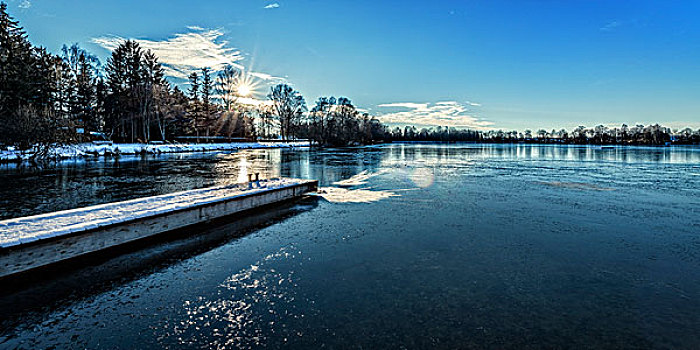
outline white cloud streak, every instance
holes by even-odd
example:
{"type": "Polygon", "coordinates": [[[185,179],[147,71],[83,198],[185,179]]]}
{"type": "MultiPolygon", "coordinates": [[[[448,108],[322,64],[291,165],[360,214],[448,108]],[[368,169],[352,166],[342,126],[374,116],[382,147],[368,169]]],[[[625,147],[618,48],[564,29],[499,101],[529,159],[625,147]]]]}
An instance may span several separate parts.
{"type": "Polygon", "coordinates": [[[604,32],[611,31],[612,31],[619,27],[623,25],[623,23],[619,21],[612,21],[598,29],[601,31],[606,31],[604,32]]]}
{"type": "MultiPolygon", "coordinates": [[[[194,26],[189,26],[190,33],[176,34],[172,37],[162,41],[143,39],[135,39],[143,49],[151,50],[159,59],[164,66],[167,75],[175,78],[186,79],[191,72],[199,70],[204,67],[208,67],[215,71],[221,70],[227,65],[232,65],[240,69],[244,68],[239,62],[244,58],[238,49],[228,47],[228,42],[220,39],[225,34],[219,29],[204,29],[194,26]]],[[[111,51],[117,48],[117,46],[126,39],[118,36],[106,36],[92,39],[93,42],[111,51]]]]}
{"type": "Polygon", "coordinates": [[[263,80],[270,81],[285,82],[286,78],[281,77],[277,77],[266,73],[258,72],[248,72],[249,75],[263,80]]]}
{"type": "Polygon", "coordinates": [[[480,106],[479,104],[469,103],[461,103],[454,101],[443,101],[435,103],[391,103],[378,105],[377,107],[398,109],[398,110],[379,115],[378,119],[385,123],[403,125],[428,126],[439,126],[456,127],[478,129],[485,129],[494,125],[491,122],[478,118],[469,110],[469,106],[480,106]]]}
{"type": "MultiPolygon", "coordinates": [[[[222,29],[207,29],[197,26],[187,26],[190,32],[182,34],[176,34],[170,38],[161,41],[141,39],[135,39],[143,49],[151,50],[158,57],[159,62],[163,64],[166,75],[178,79],[187,80],[189,75],[193,72],[199,72],[204,67],[210,67],[214,73],[221,70],[227,65],[231,65],[242,70],[247,78],[247,82],[254,87],[259,88],[286,82],[285,78],[262,72],[249,71],[241,64],[243,56],[240,50],[230,47],[228,42],[220,38],[225,34],[222,29]]],[[[126,39],[121,37],[113,36],[94,38],[93,42],[111,51],[115,49],[126,39]]],[[[259,100],[252,99],[238,102],[249,104],[260,104],[259,100]]]]}
{"type": "Polygon", "coordinates": [[[279,3],[272,3],[267,5],[263,8],[266,9],[273,9],[278,8],[280,7],[279,3]]]}
{"type": "Polygon", "coordinates": [[[428,103],[390,103],[388,104],[382,104],[378,105],[378,107],[393,108],[405,108],[417,110],[423,110],[427,109],[428,105],[428,103]]]}

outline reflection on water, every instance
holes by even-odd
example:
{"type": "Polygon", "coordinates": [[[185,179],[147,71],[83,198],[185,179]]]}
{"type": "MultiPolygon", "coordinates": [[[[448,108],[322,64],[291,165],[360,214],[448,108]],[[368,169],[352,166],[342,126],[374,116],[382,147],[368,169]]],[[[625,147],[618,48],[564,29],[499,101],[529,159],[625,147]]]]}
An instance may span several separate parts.
{"type": "MultiPolygon", "coordinates": [[[[217,153],[133,156],[99,161],[90,160],[68,161],[40,168],[25,165],[7,164],[0,165],[0,219],[32,215],[48,212],[211,186],[245,182],[249,173],[260,173],[261,178],[290,177],[320,180],[322,186],[346,179],[364,171],[378,172],[382,166],[390,166],[403,172],[409,187],[429,188],[435,180],[435,167],[450,168],[457,173],[471,168],[488,167],[497,170],[498,165],[505,165],[512,161],[523,162],[543,162],[544,166],[555,165],[565,169],[567,164],[594,168],[636,165],[643,168],[647,164],[663,164],[659,171],[665,172],[675,164],[700,164],[700,150],[690,147],[627,147],[603,148],[592,146],[473,145],[397,144],[388,146],[353,149],[313,151],[304,149],[277,149],[247,150],[224,154],[217,153]]],[[[700,167],[695,167],[687,176],[700,172],[700,167]]]]}
{"type": "Polygon", "coordinates": [[[248,169],[248,164],[249,164],[246,159],[246,155],[245,154],[241,154],[237,156],[240,158],[238,165],[238,177],[237,182],[240,183],[246,183],[248,180],[248,176],[250,173],[248,169]]]}
{"type": "MultiPolygon", "coordinates": [[[[59,302],[33,307],[31,316],[21,313],[1,325],[0,348],[253,348],[593,348],[696,348],[700,338],[700,260],[700,152],[694,148],[617,148],[510,145],[455,145],[397,144],[353,149],[244,151],[230,154],[157,157],[118,162],[64,164],[42,170],[4,167],[1,189],[5,217],[119,198],[239,181],[240,173],[259,172],[266,177],[285,176],[320,179],[323,200],[305,205],[283,220],[273,218],[253,231],[192,252],[172,255],[157,268],[91,290],[90,273],[77,277],[89,292],[61,296],[59,302]]],[[[196,237],[211,235],[212,228],[201,228],[196,237]]]]}
{"type": "Polygon", "coordinates": [[[200,297],[195,300],[184,301],[178,323],[173,326],[173,332],[168,334],[176,339],[161,338],[160,342],[167,343],[173,341],[179,344],[200,348],[231,349],[245,349],[264,344],[268,335],[278,322],[286,318],[299,318],[310,312],[312,305],[308,299],[304,308],[290,307],[278,311],[276,305],[292,305],[296,294],[292,291],[297,287],[293,271],[279,271],[267,266],[273,261],[283,263],[287,260],[301,258],[302,253],[293,246],[281,248],[229,277],[218,286],[215,299],[200,297]]]}

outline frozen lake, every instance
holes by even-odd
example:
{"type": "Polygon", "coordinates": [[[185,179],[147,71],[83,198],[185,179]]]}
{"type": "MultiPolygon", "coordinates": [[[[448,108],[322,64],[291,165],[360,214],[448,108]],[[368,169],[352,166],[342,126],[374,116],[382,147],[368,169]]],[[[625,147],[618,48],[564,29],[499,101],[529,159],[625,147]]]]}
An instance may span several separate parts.
{"type": "Polygon", "coordinates": [[[509,145],[456,145],[396,144],[354,149],[304,150],[251,150],[230,154],[197,154],[124,158],[118,161],[62,163],[42,169],[0,165],[0,217],[8,218],[233,182],[244,179],[245,172],[261,172],[265,178],[281,176],[319,179],[323,188],[321,196],[293,203],[244,220],[199,228],[170,241],[151,244],[51,274],[53,278],[22,288],[1,287],[0,348],[270,348],[481,348],[698,348],[700,335],[700,148],[618,148],[509,145]]]}

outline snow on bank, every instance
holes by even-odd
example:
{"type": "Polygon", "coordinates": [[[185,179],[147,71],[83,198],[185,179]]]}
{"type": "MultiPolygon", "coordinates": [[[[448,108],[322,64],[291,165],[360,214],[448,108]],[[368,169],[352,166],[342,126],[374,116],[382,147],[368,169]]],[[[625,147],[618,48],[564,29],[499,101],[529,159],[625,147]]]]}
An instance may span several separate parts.
{"type": "MultiPolygon", "coordinates": [[[[177,153],[209,152],[224,151],[234,151],[242,149],[277,148],[283,148],[306,147],[310,145],[308,141],[295,141],[293,142],[244,142],[222,143],[198,144],[181,143],[165,144],[109,143],[83,143],[72,145],[61,146],[53,148],[49,151],[48,158],[52,160],[121,155],[177,153]]],[[[10,148],[6,150],[0,150],[0,162],[15,162],[29,160],[34,153],[30,151],[21,151],[10,148]]]]}
{"type": "Polygon", "coordinates": [[[400,195],[388,190],[355,189],[351,189],[336,187],[322,187],[318,189],[317,195],[332,203],[369,203],[392,197],[398,197],[400,195]]]}
{"type": "Polygon", "coordinates": [[[335,185],[339,187],[348,187],[365,185],[369,179],[375,176],[383,174],[388,172],[388,169],[384,169],[373,173],[369,173],[366,169],[358,174],[347,179],[338,181],[333,183],[335,185]]]}
{"type": "Polygon", "coordinates": [[[356,188],[367,184],[368,180],[376,176],[390,172],[390,170],[386,169],[371,173],[366,170],[347,179],[334,182],[337,187],[319,187],[316,195],[332,203],[370,203],[393,197],[399,197],[398,191],[413,190],[411,189],[381,190],[375,190],[370,187],[356,188]]]}

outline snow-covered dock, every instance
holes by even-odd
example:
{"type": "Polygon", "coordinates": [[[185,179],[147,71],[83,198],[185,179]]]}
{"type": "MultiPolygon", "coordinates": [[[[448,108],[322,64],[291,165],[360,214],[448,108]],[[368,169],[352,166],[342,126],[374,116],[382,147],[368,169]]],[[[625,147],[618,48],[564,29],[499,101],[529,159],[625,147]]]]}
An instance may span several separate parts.
{"type": "Polygon", "coordinates": [[[200,189],[106,204],[0,221],[0,278],[127,243],[237,213],[301,196],[308,192],[317,191],[318,181],[282,178],[236,185],[200,189]]]}

